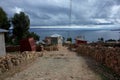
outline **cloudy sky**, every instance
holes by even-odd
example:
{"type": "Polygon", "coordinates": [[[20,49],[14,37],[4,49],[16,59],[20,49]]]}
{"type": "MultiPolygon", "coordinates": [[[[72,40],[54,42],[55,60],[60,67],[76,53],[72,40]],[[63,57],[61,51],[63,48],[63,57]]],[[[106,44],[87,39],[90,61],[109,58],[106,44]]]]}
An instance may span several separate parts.
{"type": "MultiPolygon", "coordinates": [[[[15,14],[13,13],[19,13],[21,11],[25,12],[29,17],[31,22],[31,26],[39,26],[56,25],[68,25],[70,21],[69,14],[70,16],[70,0],[1,0],[0,2],[0,6],[5,10],[9,17],[11,17],[15,14]]],[[[71,10],[72,14],[71,23],[73,25],[115,25],[119,26],[120,22],[120,0],[71,0],[72,6],[71,10]]]]}

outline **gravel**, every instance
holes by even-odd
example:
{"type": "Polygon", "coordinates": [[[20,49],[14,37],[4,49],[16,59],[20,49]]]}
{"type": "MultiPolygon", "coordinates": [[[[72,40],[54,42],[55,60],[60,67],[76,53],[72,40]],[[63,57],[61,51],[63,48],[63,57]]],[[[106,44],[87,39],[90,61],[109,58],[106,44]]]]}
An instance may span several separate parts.
{"type": "MultiPolygon", "coordinates": [[[[14,76],[4,79],[7,80],[102,80],[99,74],[95,73],[88,65],[88,62],[93,64],[92,61],[88,61],[87,63],[86,59],[80,56],[77,56],[75,52],[68,51],[66,47],[61,47],[59,51],[48,51],[50,52],[46,51],[44,52],[43,57],[39,57],[35,62],[35,63],[26,69],[18,73],[17,72],[14,76]]],[[[89,60],[88,58],[87,60],[89,60]]]]}

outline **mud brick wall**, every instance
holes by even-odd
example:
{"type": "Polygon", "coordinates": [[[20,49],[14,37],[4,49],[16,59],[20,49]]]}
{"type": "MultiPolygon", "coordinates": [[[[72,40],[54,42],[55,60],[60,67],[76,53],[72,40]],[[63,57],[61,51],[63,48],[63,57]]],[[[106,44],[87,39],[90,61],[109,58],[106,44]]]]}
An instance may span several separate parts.
{"type": "Polygon", "coordinates": [[[20,46],[19,45],[17,46],[6,46],[6,50],[7,52],[11,52],[20,51],[20,46]]]}
{"type": "MultiPolygon", "coordinates": [[[[6,46],[6,51],[9,52],[13,52],[20,51],[20,46],[19,45],[15,46],[11,46],[13,45],[10,46],[6,46]]],[[[36,51],[43,51],[44,49],[44,47],[40,45],[37,45],[36,47],[36,51]]]]}

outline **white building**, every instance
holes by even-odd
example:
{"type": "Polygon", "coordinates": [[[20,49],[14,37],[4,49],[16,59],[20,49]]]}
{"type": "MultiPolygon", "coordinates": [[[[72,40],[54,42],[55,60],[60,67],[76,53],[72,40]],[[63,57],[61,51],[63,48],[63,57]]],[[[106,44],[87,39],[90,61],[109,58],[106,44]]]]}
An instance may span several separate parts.
{"type": "Polygon", "coordinates": [[[50,36],[51,38],[51,44],[55,44],[62,45],[63,41],[63,37],[61,35],[57,34],[54,34],[50,36]]]}
{"type": "Polygon", "coordinates": [[[6,30],[0,29],[0,56],[5,56],[6,54],[5,46],[5,42],[4,33],[8,31],[6,30]]]}

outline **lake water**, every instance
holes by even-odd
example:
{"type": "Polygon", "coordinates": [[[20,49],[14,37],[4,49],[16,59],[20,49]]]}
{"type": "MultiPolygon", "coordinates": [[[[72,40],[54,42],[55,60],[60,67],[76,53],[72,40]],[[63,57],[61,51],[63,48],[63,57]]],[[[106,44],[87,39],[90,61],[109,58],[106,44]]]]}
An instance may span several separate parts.
{"type": "Polygon", "coordinates": [[[97,41],[98,39],[98,38],[102,37],[105,39],[103,40],[114,39],[118,40],[120,37],[120,32],[119,34],[120,31],[116,31],[106,30],[82,30],[78,28],[74,29],[70,28],[31,28],[30,31],[33,32],[37,33],[40,37],[40,40],[42,40],[47,36],[54,35],[52,34],[57,34],[61,35],[66,38],[71,37],[73,40],[74,43],[74,39],[78,36],[85,36],[85,40],[89,41],[87,42],[97,41]]]}

